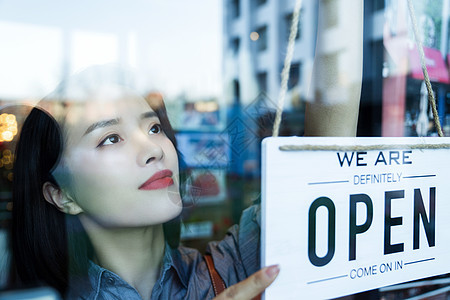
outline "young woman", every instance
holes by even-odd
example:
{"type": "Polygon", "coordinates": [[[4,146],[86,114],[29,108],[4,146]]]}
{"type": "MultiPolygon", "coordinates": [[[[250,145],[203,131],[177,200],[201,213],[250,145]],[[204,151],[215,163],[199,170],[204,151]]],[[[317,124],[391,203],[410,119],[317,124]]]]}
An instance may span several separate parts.
{"type": "MultiPolygon", "coordinates": [[[[215,296],[204,258],[195,250],[179,246],[179,215],[182,209],[182,201],[179,162],[175,138],[162,101],[145,99],[128,89],[115,84],[92,83],[88,86],[77,83],[75,87],[66,86],[65,91],[71,91],[70,97],[54,96],[44,101],[29,114],[23,126],[17,147],[13,188],[13,224],[12,228],[13,282],[17,285],[50,285],[66,298],[73,299],[209,299],[215,296]]],[[[259,270],[259,226],[257,218],[257,207],[252,207],[243,214],[240,226],[232,227],[222,242],[211,243],[206,251],[212,255],[216,269],[229,289],[220,295],[220,299],[249,299],[257,295],[274,280],[279,271],[277,265],[259,270]],[[242,281],[254,273],[253,277],[242,281]]]]}
{"type": "MultiPolygon", "coordinates": [[[[179,158],[174,135],[162,101],[144,99],[136,94],[105,79],[118,76],[107,74],[99,77],[87,76],[81,82],[77,79],[58,90],[65,94],[50,97],[37,108],[33,109],[23,126],[17,149],[14,171],[12,245],[14,282],[23,285],[51,285],[67,298],[80,299],[209,299],[215,297],[205,261],[198,251],[179,246],[179,215],[182,208],[182,181],[179,172],[179,158]]],[[[313,74],[312,94],[315,101],[308,102],[305,123],[305,135],[346,136],[356,134],[362,70],[362,33],[344,36],[353,38],[338,52],[351,60],[351,65],[329,65],[325,49],[328,42],[319,35],[327,29],[318,28],[317,57],[313,74]]],[[[207,252],[211,253],[216,269],[228,288],[218,299],[250,299],[260,293],[275,279],[279,270],[276,265],[259,270],[259,236],[258,207],[254,206],[243,213],[239,226],[232,227],[222,241],[209,244],[207,252]]],[[[349,12],[361,27],[351,23],[352,27],[362,28],[362,4],[354,6],[349,12]]]]}

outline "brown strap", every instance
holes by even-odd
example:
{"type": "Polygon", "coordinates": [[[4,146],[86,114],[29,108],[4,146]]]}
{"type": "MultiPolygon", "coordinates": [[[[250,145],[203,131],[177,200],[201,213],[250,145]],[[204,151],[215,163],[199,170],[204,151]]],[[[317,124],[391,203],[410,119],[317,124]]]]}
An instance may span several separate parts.
{"type": "Polygon", "coordinates": [[[215,268],[213,260],[211,255],[209,254],[205,254],[204,256],[208,269],[209,274],[213,285],[214,292],[216,296],[225,290],[226,288],[225,284],[223,280],[215,268]]]}

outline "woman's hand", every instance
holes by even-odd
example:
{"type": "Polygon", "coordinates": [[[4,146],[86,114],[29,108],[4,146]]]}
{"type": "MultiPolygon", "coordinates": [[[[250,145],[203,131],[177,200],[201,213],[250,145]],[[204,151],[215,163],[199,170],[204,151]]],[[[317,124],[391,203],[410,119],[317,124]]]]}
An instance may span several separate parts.
{"type": "Polygon", "coordinates": [[[213,299],[217,300],[249,300],[254,298],[261,294],[275,279],[279,272],[279,268],[277,264],[273,266],[265,267],[255,273],[246,279],[228,288],[213,299]]]}

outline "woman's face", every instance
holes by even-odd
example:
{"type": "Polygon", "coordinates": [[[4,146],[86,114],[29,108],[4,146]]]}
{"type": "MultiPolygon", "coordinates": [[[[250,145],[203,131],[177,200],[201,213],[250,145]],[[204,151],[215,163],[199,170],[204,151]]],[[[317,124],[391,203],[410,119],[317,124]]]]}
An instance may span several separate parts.
{"type": "Polygon", "coordinates": [[[162,130],[159,119],[144,99],[135,95],[127,95],[122,91],[115,89],[106,89],[98,93],[82,105],[76,105],[68,109],[64,128],[65,140],[65,149],[58,170],[67,174],[62,188],[66,196],[73,200],[83,211],[82,215],[106,227],[130,227],[160,224],[172,219],[180,213],[182,206],[179,191],[178,157],[174,146],[162,130]]]}

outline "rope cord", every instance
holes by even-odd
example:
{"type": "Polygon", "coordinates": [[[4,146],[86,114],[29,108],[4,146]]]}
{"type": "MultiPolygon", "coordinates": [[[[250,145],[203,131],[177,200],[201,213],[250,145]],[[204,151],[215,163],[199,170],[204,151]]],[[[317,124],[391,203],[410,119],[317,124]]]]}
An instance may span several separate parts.
{"type": "Polygon", "coordinates": [[[408,6],[412,22],[415,39],[419,53],[422,69],[428,94],[428,99],[431,106],[435,125],[439,136],[443,137],[444,135],[442,131],[436,106],[436,104],[431,84],[426,65],[425,58],[422,41],[418,31],[417,21],[415,15],[414,8],[412,2],[412,0],[408,0],[408,6]]]}
{"type": "Polygon", "coordinates": [[[296,35],[297,35],[300,12],[302,4],[302,0],[297,0],[295,6],[293,14],[291,26],[290,31],[289,40],[287,48],[287,53],[285,58],[284,65],[281,76],[282,77],[280,91],[278,97],[277,104],[277,108],[276,115],[273,127],[273,137],[277,137],[279,134],[279,129],[281,121],[283,106],[284,108],[284,101],[287,89],[288,79],[289,81],[291,63],[294,51],[295,41],[296,35]]]}
{"type": "MultiPolygon", "coordinates": [[[[277,137],[279,135],[279,131],[284,103],[290,72],[290,68],[294,50],[295,42],[295,38],[297,34],[300,12],[302,4],[302,0],[297,0],[294,9],[286,55],[282,72],[282,77],[280,91],[278,97],[276,115],[273,128],[273,137],[277,137]]],[[[432,111],[435,125],[439,136],[443,137],[444,135],[440,124],[439,117],[436,107],[436,103],[425,61],[425,57],[422,42],[418,30],[417,21],[415,15],[414,8],[412,4],[412,0],[408,0],[408,6],[412,22],[415,39],[419,53],[423,73],[428,94],[428,98],[432,111]]]]}
{"type": "Polygon", "coordinates": [[[400,149],[404,150],[429,149],[450,149],[450,144],[443,143],[429,144],[421,143],[419,144],[394,144],[388,145],[384,144],[372,145],[312,145],[308,144],[304,145],[283,145],[279,147],[279,151],[359,151],[382,150],[387,150],[400,149]]]}

